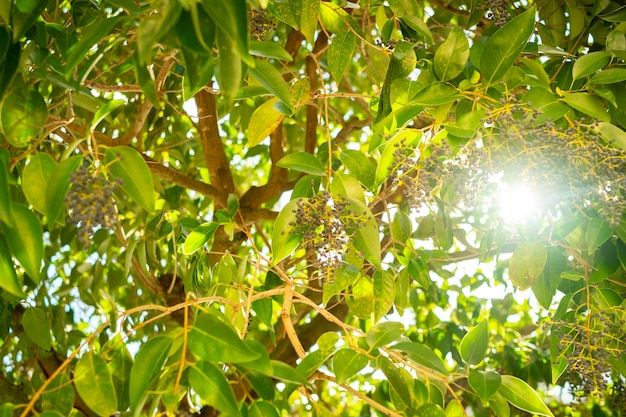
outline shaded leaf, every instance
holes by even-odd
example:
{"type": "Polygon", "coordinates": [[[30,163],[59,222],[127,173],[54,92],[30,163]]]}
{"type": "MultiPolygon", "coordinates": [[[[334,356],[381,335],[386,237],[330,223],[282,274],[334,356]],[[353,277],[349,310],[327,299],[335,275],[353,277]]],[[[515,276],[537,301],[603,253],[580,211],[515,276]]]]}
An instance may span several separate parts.
{"type": "Polygon", "coordinates": [[[46,214],[46,193],[51,177],[57,166],[56,161],[47,153],[43,152],[39,152],[32,155],[28,163],[24,168],[22,172],[22,189],[29,203],[38,211],[43,214],[46,214]]]}
{"type": "Polygon", "coordinates": [[[280,45],[276,43],[269,41],[261,41],[251,40],[249,43],[249,50],[251,54],[257,56],[267,58],[271,58],[288,62],[294,61],[289,53],[280,45]]]}
{"type": "Polygon", "coordinates": [[[36,344],[44,350],[50,350],[51,346],[50,322],[48,319],[44,310],[38,307],[31,307],[26,309],[22,317],[22,325],[27,336],[36,344]]]}
{"type": "Polygon", "coordinates": [[[189,367],[189,383],[193,389],[207,405],[211,406],[225,414],[231,416],[241,416],[237,402],[231,386],[221,370],[215,365],[209,362],[203,361],[189,367]]]}
{"type": "Polygon", "coordinates": [[[307,378],[298,370],[294,368],[283,362],[276,360],[271,360],[273,371],[273,377],[280,380],[284,382],[296,384],[303,385],[308,383],[307,378]]]}
{"type": "Polygon", "coordinates": [[[368,188],[373,189],[375,178],[375,169],[369,158],[360,151],[348,149],[341,152],[339,156],[341,161],[355,178],[368,188]]]}
{"type": "Polygon", "coordinates": [[[142,398],[148,394],[148,389],[157,378],[161,372],[161,370],[169,355],[170,348],[173,342],[172,338],[165,336],[156,336],[143,344],[136,356],[130,374],[129,399],[131,408],[134,408],[141,403],[142,398]]]}
{"type": "Polygon", "coordinates": [[[256,401],[251,404],[248,410],[248,417],[280,417],[280,414],[278,410],[272,403],[266,401],[260,400],[262,401],[256,401]]]}
{"type": "Polygon", "coordinates": [[[142,207],[150,213],[154,213],[155,207],[155,194],[152,176],[148,167],[145,161],[139,152],[133,148],[124,146],[106,148],[106,161],[113,176],[122,180],[121,186],[128,195],[142,207]]]}
{"type": "Polygon", "coordinates": [[[266,61],[262,60],[255,60],[255,66],[248,69],[249,73],[262,85],[271,93],[275,95],[287,108],[292,109],[292,98],[289,86],[283,78],[279,71],[272,65],[266,61]]]}
{"type": "Polygon", "coordinates": [[[486,402],[492,398],[501,386],[501,377],[498,373],[489,371],[470,370],[468,378],[469,384],[472,388],[480,397],[481,401],[486,402]]]}
{"type": "Polygon", "coordinates": [[[62,372],[51,381],[41,396],[42,408],[46,410],[57,410],[61,413],[60,416],[65,416],[70,415],[70,413],[74,407],[75,395],[75,390],[66,372],[62,372]]]}
{"type": "Polygon", "coordinates": [[[21,264],[34,282],[38,284],[40,281],[40,273],[44,252],[43,229],[38,217],[24,205],[20,204],[12,204],[12,210],[14,217],[14,222],[12,227],[7,228],[11,238],[9,242],[12,254],[21,264]]]}
{"type": "Polygon", "coordinates": [[[64,200],[70,185],[70,176],[76,171],[83,159],[81,155],[76,155],[60,162],[54,172],[52,173],[46,193],[46,208],[45,212],[47,217],[48,228],[52,228],[56,222],[60,220],[61,215],[63,214],[64,200]]]}
{"type": "Polygon", "coordinates": [[[14,269],[9,248],[3,235],[0,235],[0,287],[5,291],[20,298],[24,298],[26,296],[22,289],[22,285],[14,269]]]}
{"type": "Polygon", "coordinates": [[[356,37],[352,31],[348,28],[340,32],[336,33],[333,38],[327,53],[327,59],[330,71],[336,81],[339,83],[344,73],[352,61],[353,54],[356,47],[356,37]]]}
{"type": "Polygon", "coordinates": [[[12,145],[16,147],[22,148],[30,145],[33,139],[38,137],[48,118],[48,109],[45,101],[42,95],[38,91],[15,88],[3,99],[0,111],[0,125],[5,139],[12,145]]]}
{"type": "Polygon", "coordinates": [[[449,373],[443,361],[431,348],[422,344],[414,342],[401,342],[394,345],[390,348],[403,352],[410,359],[416,363],[446,375],[450,374],[449,373]]]}
{"type": "Polygon", "coordinates": [[[539,276],[543,270],[547,260],[547,250],[543,242],[538,241],[536,242],[521,242],[515,249],[509,262],[509,275],[511,282],[521,290],[525,290],[531,287],[534,282],[539,276]]]}
{"type": "Polygon", "coordinates": [[[357,268],[351,265],[346,266],[336,270],[332,282],[324,282],[323,287],[323,297],[322,302],[326,304],[336,295],[354,283],[359,278],[359,272],[357,268]]]}
{"type": "Polygon", "coordinates": [[[374,302],[374,323],[378,322],[383,317],[387,314],[393,305],[396,293],[396,289],[394,277],[389,271],[379,270],[373,274],[373,293],[375,301],[374,302]]]}
{"type": "Polygon", "coordinates": [[[277,263],[289,256],[298,247],[303,233],[293,233],[294,226],[296,223],[296,211],[299,203],[302,199],[296,199],[288,202],[279,213],[274,224],[271,246],[272,248],[272,262],[277,263]]]}

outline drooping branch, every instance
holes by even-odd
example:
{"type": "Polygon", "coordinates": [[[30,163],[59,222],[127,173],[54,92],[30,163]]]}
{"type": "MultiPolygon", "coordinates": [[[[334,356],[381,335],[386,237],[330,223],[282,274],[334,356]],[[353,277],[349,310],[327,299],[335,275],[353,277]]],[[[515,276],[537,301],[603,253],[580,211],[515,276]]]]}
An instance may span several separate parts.
{"type": "Polygon", "coordinates": [[[196,94],[195,99],[197,106],[199,119],[197,124],[206,164],[209,172],[211,183],[227,195],[236,192],[234,182],[230,168],[230,162],[227,157],[224,148],[219,132],[218,123],[218,117],[215,96],[204,88],[196,94]]]}

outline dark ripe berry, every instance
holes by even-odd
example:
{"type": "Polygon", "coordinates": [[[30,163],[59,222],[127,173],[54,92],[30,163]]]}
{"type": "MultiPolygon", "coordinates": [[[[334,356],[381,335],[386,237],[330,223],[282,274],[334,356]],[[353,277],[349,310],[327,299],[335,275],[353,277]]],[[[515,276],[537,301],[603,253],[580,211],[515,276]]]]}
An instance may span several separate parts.
{"type": "Polygon", "coordinates": [[[494,21],[495,25],[500,27],[507,23],[510,18],[509,8],[510,2],[509,0],[483,0],[479,6],[482,9],[487,11],[487,17],[494,21]]]}
{"type": "Polygon", "coordinates": [[[70,178],[71,185],[65,198],[71,220],[79,227],[79,241],[83,244],[87,244],[91,233],[98,228],[113,229],[117,219],[117,212],[113,196],[114,191],[122,184],[119,179],[111,181],[99,175],[94,175],[90,170],[88,165],[82,165],[70,178]]]}

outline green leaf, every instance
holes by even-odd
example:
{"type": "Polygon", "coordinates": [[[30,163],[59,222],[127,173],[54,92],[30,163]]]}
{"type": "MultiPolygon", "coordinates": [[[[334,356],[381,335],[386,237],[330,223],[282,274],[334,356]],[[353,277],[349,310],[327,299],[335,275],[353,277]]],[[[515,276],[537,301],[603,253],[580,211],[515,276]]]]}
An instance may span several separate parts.
{"type": "Polygon", "coordinates": [[[418,415],[421,417],[447,417],[443,410],[438,404],[431,403],[427,403],[420,406],[416,411],[416,415],[418,415]]]}
{"type": "MultiPolygon", "coordinates": [[[[11,197],[10,190],[10,184],[12,181],[11,174],[9,171],[9,156],[8,151],[4,150],[0,150],[0,219],[6,226],[13,226],[13,218],[11,197]]],[[[37,182],[36,187],[30,187],[32,188],[38,188],[42,186],[37,182]]],[[[23,190],[25,186],[23,182],[22,186],[23,190]]],[[[24,172],[22,176],[24,183],[24,172]]],[[[25,168],[23,172],[27,169],[25,168]]]]}
{"type": "Polygon", "coordinates": [[[445,104],[451,103],[462,98],[455,87],[443,82],[435,82],[428,85],[417,93],[410,101],[411,105],[427,106],[439,106],[445,104]]]}
{"type": "Polygon", "coordinates": [[[262,85],[271,93],[275,95],[287,108],[292,109],[292,98],[289,86],[283,78],[280,72],[272,65],[266,61],[262,60],[255,60],[255,66],[248,69],[249,73],[262,85]]]}
{"type": "Polygon", "coordinates": [[[4,99],[0,111],[0,125],[5,138],[12,146],[22,148],[30,145],[33,139],[38,137],[48,118],[48,109],[45,101],[42,95],[38,92],[33,90],[21,89],[16,88],[9,93],[4,99]]]}
{"type": "Polygon", "coordinates": [[[354,232],[352,243],[357,250],[361,251],[366,259],[375,266],[380,269],[381,265],[381,252],[379,235],[378,230],[378,226],[370,209],[362,202],[347,196],[348,208],[359,216],[362,223],[354,232]]]}
{"type": "Polygon", "coordinates": [[[218,43],[220,35],[228,37],[229,41],[228,43],[233,49],[233,56],[241,57],[247,65],[254,66],[254,60],[250,55],[248,50],[249,30],[248,14],[246,10],[246,0],[202,0],[203,5],[205,10],[218,27],[218,43]]]}
{"type": "Polygon", "coordinates": [[[304,377],[300,371],[294,368],[283,362],[276,360],[271,360],[273,371],[273,377],[280,380],[284,382],[296,384],[300,385],[304,385],[308,383],[307,378],[304,377]]]}
{"type": "Polygon", "coordinates": [[[613,233],[613,229],[609,223],[598,217],[590,219],[588,223],[585,237],[587,242],[587,249],[591,251],[595,250],[603,244],[610,238],[613,233]]]}
{"type": "Polygon", "coordinates": [[[373,302],[373,286],[371,281],[363,275],[352,288],[347,299],[350,310],[354,315],[361,319],[369,319],[374,309],[373,302]]]}
{"type": "Polygon", "coordinates": [[[22,172],[22,189],[28,201],[36,210],[45,215],[46,213],[46,192],[51,178],[57,167],[57,163],[48,153],[42,152],[38,152],[31,157],[28,163],[24,168],[22,172]]]}
{"type": "Polygon", "coordinates": [[[20,298],[25,298],[25,294],[22,289],[22,285],[14,269],[10,251],[4,236],[0,234],[0,287],[5,291],[20,298]]]}
{"type": "Polygon", "coordinates": [[[272,248],[272,262],[277,263],[289,256],[298,247],[303,233],[293,233],[293,229],[296,222],[296,212],[298,204],[302,199],[296,199],[288,202],[279,213],[274,224],[271,246],[272,248]]]}
{"type": "Polygon", "coordinates": [[[219,28],[217,34],[218,58],[218,71],[217,78],[220,89],[226,103],[226,108],[231,108],[235,98],[239,90],[243,75],[242,58],[237,51],[236,44],[233,39],[226,34],[219,28]]]}
{"type": "Polygon", "coordinates": [[[438,209],[435,215],[435,220],[434,229],[437,242],[441,249],[445,251],[450,249],[454,243],[453,226],[444,204],[440,198],[435,197],[438,209]]]}
{"type": "Polygon", "coordinates": [[[379,356],[379,367],[380,369],[388,379],[392,393],[396,395],[401,404],[394,400],[394,405],[399,408],[406,408],[406,406],[411,404],[412,397],[411,392],[406,380],[402,376],[401,371],[391,360],[383,356],[379,356]]]}
{"type": "Polygon", "coordinates": [[[402,352],[410,359],[414,362],[427,368],[434,370],[448,376],[449,373],[442,359],[431,349],[429,347],[419,343],[413,342],[401,342],[394,345],[391,348],[402,352]]]}
{"type": "Polygon", "coordinates": [[[487,320],[484,320],[470,330],[462,339],[459,349],[461,356],[466,363],[470,365],[478,365],[484,358],[488,347],[489,339],[488,325],[487,320]]]}
{"type": "Polygon", "coordinates": [[[64,201],[67,191],[70,185],[70,177],[77,169],[83,159],[81,155],[75,155],[59,163],[50,178],[46,193],[46,207],[45,211],[47,218],[48,227],[52,228],[57,221],[63,222],[60,218],[63,213],[64,201]]]}
{"type": "Polygon", "coordinates": [[[531,287],[534,282],[539,276],[543,270],[547,260],[547,250],[543,242],[538,241],[536,242],[521,242],[515,249],[509,261],[509,275],[511,282],[521,290],[525,290],[531,287]]]}
{"type": "Polygon", "coordinates": [[[374,188],[375,174],[375,169],[369,158],[361,152],[356,150],[348,149],[341,152],[339,155],[340,160],[353,176],[369,189],[374,188]]]}
{"type": "Polygon", "coordinates": [[[394,239],[399,242],[404,242],[411,237],[413,230],[412,221],[408,214],[401,210],[398,210],[392,221],[391,226],[392,235],[394,239]]]}
{"type": "Polygon", "coordinates": [[[125,411],[130,405],[129,397],[130,377],[133,364],[132,358],[125,343],[120,334],[117,334],[109,340],[102,349],[103,353],[103,357],[107,362],[107,366],[111,375],[116,390],[118,401],[118,408],[125,411]]]}
{"type": "Polygon", "coordinates": [[[313,175],[325,176],[326,174],[324,167],[320,161],[313,155],[307,152],[295,152],[286,155],[277,162],[277,166],[313,175]]]}
{"type": "MultiPolygon", "coordinates": [[[[61,413],[60,416],[68,416],[74,407],[75,395],[75,391],[71,382],[66,372],[62,372],[50,382],[46,389],[41,396],[42,409],[47,410],[57,410],[61,413]]],[[[43,414],[39,414],[41,417],[43,414]]]]}
{"type": "Polygon", "coordinates": [[[214,234],[220,225],[220,223],[214,222],[207,222],[202,224],[193,230],[187,237],[183,245],[183,254],[190,255],[194,253],[202,247],[214,234]]]}
{"type": "Polygon", "coordinates": [[[194,324],[189,333],[188,340],[189,349],[198,357],[204,360],[214,362],[237,363],[254,361],[259,358],[259,354],[243,342],[233,327],[218,313],[203,313],[198,315],[194,324]]]}
{"type": "Polygon", "coordinates": [[[164,364],[168,358],[173,339],[167,336],[156,336],[144,343],[137,354],[132,368],[130,374],[129,399],[131,409],[135,408],[141,403],[143,398],[148,394],[148,389],[158,377],[164,364]]]}
{"type": "MultiPolygon", "coordinates": [[[[138,56],[133,60],[135,65],[134,67],[137,80],[145,97],[157,108],[162,108],[162,103],[157,92],[154,74],[152,70],[152,66],[143,65],[139,63],[139,58],[138,56]]],[[[91,126],[95,126],[97,118],[94,115],[94,121],[91,126]]],[[[123,100],[115,100],[113,101],[121,102],[120,105],[126,102],[123,100]]],[[[101,107],[98,112],[102,109],[101,107]]]]}
{"type": "Polygon", "coordinates": [[[350,28],[347,28],[335,34],[329,47],[327,54],[327,58],[329,69],[336,82],[340,82],[344,73],[352,61],[353,54],[356,47],[356,37],[350,28]]]}
{"type": "Polygon", "coordinates": [[[593,269],[590,274],[588,282],[592,284],[600,282],[604,280],[614,273],[619,268],[620,264],[619,258],[617,255],[617,250],[613,241],[608,241],[600,247],[596,252],[593,264],[593,269]]]}
{"type": "Polygon", "coordinates": [[[489,404],[496,414],[497,417],[510,417],[510,407],[507,401],[500,393],[496,393],[489,402],[489,404]]]}
{"type": "Polygon", "coordinates": [[[434,71],[441,81],[448,81],[455,78],[462,73],[469,58],[469,44],[466,36],[462,29],[458,27],[453,27],[445,41],[440,45],[435,54],[434,61],[434,71]]]}
{"type": "Polygon", "coordinates": [[[367,356],[357,351],[350,349],[341,349],[334,354],[333,361],[333,370],[335,374],[337,384],[343,384],[350,378],[367,366],[369,360],[367,356]]]}
{"type": "Polygon", "coordinates": [[[589,80],[590,84],[600,85],[601,84],[612,84],[621,82],[626,80],[626,68],[610,68],[598,72],[593,75],[589,80]]]}
{"type": "Polygon", "coordinates": [[[88,351],[77,363],[74,374],[74,384],[78,393],[87,406],[97,415],[103,417],[107,417],[115,413],[118,409],[116,392],[106,362],[99,356],[92,351],[88,351]]]}
{"type": "Polygon", "coordinates": [[[366,337],[367,342],[371,351],[379,347],[387,345],[394,341],[398,340],[402,335],[405,329],[403,324],[398,322],[381,322],[374,326],[367,332],[366,337]]]}
{"type": "Polygon", "coordinates": [[[535,6],[515,17],[503,26],[490,37],[485,44],[480,59],[480,68],[483,75],[483,84],[488,85],[500,80],[514,63],[526,45],[533,31],[535,23],[535,6]]]}
{"type": "Polygon", "coordinates": [[[605,108],[597,98],[591,96],[587,93],[565,93],[563,97],[560,100],[566,103],[571,107],[579,111],[603,122],[610,122],[610,116],[605,108]]]}
{"type": "Polygon", "coordinates": [[[548,417],[555,417],[552,413],[535,390],[534,390],[524,381],[516,377],[508,375],[501,376],[502,384],[498,392],[508,401],[514,406],[524,411],[548,417]]]}
{"type": "Polygon", "coordinates": [[[256,401],[249,406],[248,413],[248,417],[280,417],[280,414],[278,410],[272,403],[266,401],[260,400],[262,401],[256,401]]]}
{"type": "Polygon", "coordinates": [[[336,295],[353,284],[360,276],[357,267],[348,264],[347,266],[340,268],[335,271],[334,278],[331,282],[323,282],[323,296],[322,303],[326,304],[336,295]]]}
{"type": "Polygon", "coordinates": [[[133,148],[125,146],[106,148],[106,161],[113,176],[122,180],[121,186],[128,195],[142,207],[150,213],[154,213],[155,207],[155,194],[152,176],[148,167],[145,161],[139,152],[133,148]]]}
{"type": "Polygon", "coordinates": [[[606,122],[600,122],[596,124],[598,125],[597,131],[600,136],[604,139],[610,143],[613,143],[617,147],[623,150],[626,150],[626,132],[613,124],[606,122]]]}
{"type": "Polygon", "coordinates": [[[319,13],[319,8],[320,0],[300,0],[302,4],[302,11],[300,23],[300,30],[305,36],[305,37],[310,44],[314,44],[315,40],[315,33],[317,28],[317,24],[319,13]]]}
{"type": "Polygon", "coordinates": [[[470,370],[468,378],[468,383],[479,396],[481,400],[485,403],[493,397],[499,389],[501,385],[501,377],[498,373],[489,371],[486,372],[477,370],[470,370]]]}
{"type": "MultiPolygon", "coordinates": [[[[254,340],[244,340],[244,342],[250,350],[255,352],[259,356],[254,360],[239,364],[238,363],[238,367],[248,370],[252,371],[257,372],[263,375],[270,376],[273,374],[273,368],[271,363],[270,358],[265,346],[261,343],[254,340]]],[[[262,299],[265,300],[272,301],[269,299],[262,299]]]]}
{"type": "Polygon", "coordinates": [[[37,216],[24,205],[14,203],[12,206],[12,211],[14,215],[14,222],[12,227],[7,228],[11,238],[9,242],[12,254],[21,264],[34,282],[38,284],[40,281],[40,273],[44,253],[43,228],[37,216]]]}
{"type": "Polygon", "coordinates": [[[30,307],[32,308],[27,308],[22,317],[22,324],[27,335],[32,341],[44,350],[50,350],[51,346],[50,323],[43,309],[36,307],[30,307]]]}
{"type": "Polygon", "coordinates": [[[110,18],[102,20],[89,27],[80,38],[79,42],[72,46],[69,52],[64,70],[67,77],[68,77],[73,73],[76,66],[81,62],[85,60],[91,48],[105,37],[111,35],[114,28],[123,18],[122,14],[110,18]]]}
{"type": "Polygon", "coordinates": [[[176,34],[181,44],[186,48],[194,53],[207,56],[212,54],[212,49],[215,38],[215,24],[203,8],[199,2],[192,2],[189,6],[189,10],[182,10],[175,27],[176,34]]]}
{"type": "Polygon", "coordinates": [[[237,417],[241,415],[233,390],[228,381],[220,369],[215,365],[209,362],[203,361],[189,367],[189,382],[192,388],[206,404],[220,411],[225,415],[237,417]]]}
{"type": "Polygon", "coordinates": [[[389,271],[379,270],[374,273],[373,278],[374,311],[374,323],[378,322],[382,317],[386,316],[393,305],[396,293],[395,281],[393,276],[389,271]]]}
{"type": "Polygon", "coordinates": [[[431,32],[427,24],[420,18],[416,15],[406,14],[402,14],[398,17],[400,17],[401,22],[405,24],[416,32],[424,38],[425,43],[429,44],[433,44],[433,37],[431,32]]]}
{"type": "Polygon", "coordinates": [[[288,62],[292,62],[293,59],[289,53],[279,44],[269,41],[261,41],[251,40],[249,43],[249,49],[251,54],[257,56],[265,58],[270,58],[274,59],[288,62]]]}
{"type": "Polygon", "coordinates": [[[178,20],[181,10],[181,6],[179,2],[165,2],[159,4],[157,13],[152,13],[142,18],[137,29],[137,53],[139,65],[149,66],[152,61],[153,52],[157,43],[167,34],[171,33],[173,27],[178,20]]]}
{"type": "Polygon", "coordinates": [[[34,24],[46,6],[46,0],[37,0],[25,1],[23,0],[18,2],[13,2],[9,3],[15,5],[12,11],[12,21],[11,23],[13,27],[13,41],[18,42],[34,24]]]}
{"type": "Polygon", "coordinates": [[[590,52],[577,58],[574,63],[572,69],[573,82],[585,76],[592,74],[608,65],[611,58],[611,54],[605,51],[598,51],[594,52],[590,52]]]}
{"type": "Polygon", "coordinates": [[[284,119],[285,115],[277,110],[276,111],[275,105],[279,99],[276,96],[266,101],[254,110],[250,118],[248,129],[248,146],[253,147],[258,145],[273,132],[275,131],[284,119]]]}

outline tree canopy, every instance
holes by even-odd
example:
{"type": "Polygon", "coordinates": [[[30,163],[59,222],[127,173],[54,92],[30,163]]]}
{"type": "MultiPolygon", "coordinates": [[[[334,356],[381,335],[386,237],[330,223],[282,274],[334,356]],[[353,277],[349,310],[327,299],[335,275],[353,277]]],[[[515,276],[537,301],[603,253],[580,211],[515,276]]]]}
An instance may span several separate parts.
{"type": "Polygon", "coordinates": [[[71,0],[3,0],[0,4],[0,333],[1,337],[0,416],[353,416],[626,416],[626,7],[616,0],[71,0]]]}

